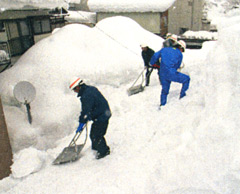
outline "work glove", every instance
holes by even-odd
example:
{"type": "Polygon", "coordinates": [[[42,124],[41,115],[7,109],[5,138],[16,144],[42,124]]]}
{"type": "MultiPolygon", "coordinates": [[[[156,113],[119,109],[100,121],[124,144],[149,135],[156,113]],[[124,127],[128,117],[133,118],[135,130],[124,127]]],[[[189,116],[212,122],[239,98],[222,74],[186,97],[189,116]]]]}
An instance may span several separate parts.
{"type": "Polygon", "coordinates": [[[159,67],[161,66],[157,64],[153,64],[152,67],[152,68],[157,69],[161,68],[159,67]]]}
{"type": "Polygon", "coordinates": [[[82,131],[85,124],[86,123],[79,123],[79,125],[76,131],[76,133],[81,132],[82,131]]]}

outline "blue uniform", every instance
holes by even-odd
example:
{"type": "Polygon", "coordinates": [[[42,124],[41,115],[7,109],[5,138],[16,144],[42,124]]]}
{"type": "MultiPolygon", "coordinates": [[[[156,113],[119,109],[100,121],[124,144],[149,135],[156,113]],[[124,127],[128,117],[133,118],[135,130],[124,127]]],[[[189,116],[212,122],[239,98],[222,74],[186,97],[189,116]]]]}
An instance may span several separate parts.
{"type": "Polygon", "coordinates": [[[151,65],[155,64],[161,57],[160,70],[158,73],[162,85],[161,98],[161,106],[165,105],[167,101],[167,96],[169,92],[171,82],[173,81],[175,82],[182,83],[182,88],[180,94],[180,98],[184,97],[186,94],[186,90],[189,88],[190,78],[189,76],[179,72],[177,70],[180,66],[182,62],[183,56],[180,50],[176,48],[169,47],[163,48],[159,51],[154,54],[151,59],[150,62],[151,65]]]}

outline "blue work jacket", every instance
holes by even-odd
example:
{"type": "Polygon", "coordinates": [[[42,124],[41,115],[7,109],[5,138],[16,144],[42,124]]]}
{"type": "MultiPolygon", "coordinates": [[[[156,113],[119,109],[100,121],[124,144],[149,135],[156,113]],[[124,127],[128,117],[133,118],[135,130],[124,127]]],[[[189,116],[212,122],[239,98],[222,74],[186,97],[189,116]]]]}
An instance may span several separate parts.
{"type": "Polygon", "coordinates": [[[162,48],[162,49],[154,54],[151,59],[150,62],[151,65],[155,64],[161,58],[159,75],[162,76],[171,76],[176,73],[182,62],[183,56],[181,52],[178,48],[166,47],[167,48],[162,48]]]}

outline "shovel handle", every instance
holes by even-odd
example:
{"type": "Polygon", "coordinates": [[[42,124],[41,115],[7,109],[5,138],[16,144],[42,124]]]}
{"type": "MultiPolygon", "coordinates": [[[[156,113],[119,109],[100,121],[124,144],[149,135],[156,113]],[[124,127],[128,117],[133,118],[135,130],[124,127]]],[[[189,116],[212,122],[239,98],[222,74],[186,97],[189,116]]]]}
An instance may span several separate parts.
{"type": "MultiPolygon", "coordinates": [[[[143,77],[143,72],[145,71],[146,67],[144,67],[144,68],[141,73],[140,73],[138,77],[132,85],[131,87],[133,87],[140,77],[141,75],[143,77]]],[[[143,78],[142,79],[142,84],[143,82],[143,78]]]]}
{"type": "MultiPolygon", "coordinates": [[[[72,146],[76,145],[76,142],[80,136],[83,131],[84,130],[81,131],[76,133],[70,143],[69,146],[72,146]]],[[[87,130],[87,122],[86,124],[83,128],[83,129],[86,128],[87,130]]],[[[84,143],[85,145],[86,140],[86,138],[84,143]]],[[[87,132],[86,135],[87,137],[87,132]]]]}

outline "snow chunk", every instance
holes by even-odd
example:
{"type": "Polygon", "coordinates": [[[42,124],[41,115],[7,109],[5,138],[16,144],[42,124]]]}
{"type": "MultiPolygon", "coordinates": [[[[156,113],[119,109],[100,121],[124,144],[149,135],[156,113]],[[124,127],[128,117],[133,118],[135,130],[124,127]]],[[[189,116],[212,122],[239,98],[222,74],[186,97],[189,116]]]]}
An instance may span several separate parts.
{"type": "Polygon", "coordinates": [[[21,178],[29,175],[30,174],[37,172],[42,168],[44,164],[46,159],[46,155],[42,152],[34,148],[30,147],[31,148],[27,148],[14,155],[13,160],[14,162],[12,166],[11,167],[13,177],[17,178],[21,178]]]}

